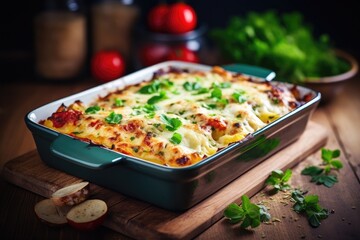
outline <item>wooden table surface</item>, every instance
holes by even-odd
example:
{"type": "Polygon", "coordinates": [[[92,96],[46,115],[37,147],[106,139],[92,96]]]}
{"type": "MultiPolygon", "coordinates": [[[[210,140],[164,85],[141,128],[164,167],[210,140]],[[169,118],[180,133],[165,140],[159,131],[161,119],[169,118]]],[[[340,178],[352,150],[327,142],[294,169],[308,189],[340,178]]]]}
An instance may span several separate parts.
{"type": "MultiPolygon", "coordinates": [[[[274,221],[270,224],[262,224],[259,228],[248,230],[241,230],[238,225],[232,225],[225,219],[221,219],[208,229],[195,238],[198,239],[233,239],[237,238],[254,239],[360,239],[360,131],[358,125],[360,117],[360,78],[356,77],[349,82],[342,93],[330,103],[319,107],[312,116],[311,120],[320,124],[327,128],[329,135],[328,141],[325,147],[331,149],[341,149],[341,158],[345,166],[338,173],[339,182],[332,189],[310,183],[309,177],[300,175],[301,170],[308,165],[321,163],[320,151],[315,152],[294,168],[290,185],[309,190],[309,193],[319,195],[321,205],[333,211],[330,215],[318,228],[311,228],[305,217],[294,212],[291,208],[291,204],[283,199],[287,196],[282,193],[272,196],[260,192],[250,199],[256,203],[262,201],[269,207],[274,221]]],[[[24,122],[24,117],[27,112],[41,105],[97,85],[94,81],[88,80],[72,83],[42,83],[36,82],[31,79],[24,79],[24,81],[5,84],[1,83],[0,96],[0,171],[6,162],[36,148],[32,137],[24,122]]],[[[51,228],[38,221],[33,210],[34,206],[42,197],[11,184],[0,178],[0,233],[1,239],[41,239],[131,239],[109,229],[102,227],[92,232],[80,232],[67,226],[62,228],[51,228]]]]}

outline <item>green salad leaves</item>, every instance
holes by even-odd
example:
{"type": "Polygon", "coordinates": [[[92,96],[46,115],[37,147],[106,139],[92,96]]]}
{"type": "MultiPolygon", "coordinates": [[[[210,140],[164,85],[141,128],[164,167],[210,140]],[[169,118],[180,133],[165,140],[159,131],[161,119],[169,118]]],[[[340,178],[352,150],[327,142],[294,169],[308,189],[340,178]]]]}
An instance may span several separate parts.
{"type": "Polygon", "coordinates": [[[267,11],[265,12],[249,12],[246,16],[233,16],[225,28],[220,28],[214,29],[209,33],[216,45],[221,51],[225,58],[236,62],[256,65],[269,68],[276,72],[278,80],[290,82],[301,82],[306,78],[336,75],[344,72],[350,68],[349,64],[336,56],[328,35],[322,35],[318,38],[314,37],[311,27],[303,21],[303,16],[298,12],[287,13],[283,14],[273,11],[267,11]]]}

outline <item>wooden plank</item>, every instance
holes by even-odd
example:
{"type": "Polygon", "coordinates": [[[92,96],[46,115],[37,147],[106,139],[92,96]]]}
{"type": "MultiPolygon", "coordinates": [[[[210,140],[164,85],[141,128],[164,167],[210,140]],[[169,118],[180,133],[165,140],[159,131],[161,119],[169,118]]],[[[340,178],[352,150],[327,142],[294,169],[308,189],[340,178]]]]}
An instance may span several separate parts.
{"type": "MultiPolygon", "coordinates": [[[[317,124],[310,122],[302,136],[294,143],[282,150],[247,172],[211,196],[185,212],[170,212],[140,201],[132,199],[115,192],[93,185],[90,187],[95,190],[93,197],[105,199],[109,206],[109,217],[104,225],[114,230],[137,239],[157,239],[161,238],[172,239],[191,239],[203,231],[221,218],[223,209],[230,203],[238,200],[241,195],[246,194],[251,196],[263,188],[263,182],[272,170],[277,169],[283,169],[291,167],[325,144],[327,136],[327,132],[324,128],[317,124]]],[[[82,180],[44,165],[35,151],[33,151],[9,162],[5,165],[2,174],[5,179],[15,184],[45,197],[49,197],[55,190],[61,187],[82,180]]]]}
{"type": "Polygon", "coordinates": [[[359,147],[360,139],[360,130],[357,126],[356,122],[360,117],[360,98],[350,98],[344,96],[356,96],[360,91],[360,85],[355,82],[360,80],[354,78],[353,81],[346,85],[344,90],[341,95],[335,99],[329,105],[323,106],[323,111],[328,117],[329,123],[334,128],[334,133],[339,141],[339,145],[343,147],[343,152],[348,160],[360,183],[360,151],[358,151],[359,147]]]}

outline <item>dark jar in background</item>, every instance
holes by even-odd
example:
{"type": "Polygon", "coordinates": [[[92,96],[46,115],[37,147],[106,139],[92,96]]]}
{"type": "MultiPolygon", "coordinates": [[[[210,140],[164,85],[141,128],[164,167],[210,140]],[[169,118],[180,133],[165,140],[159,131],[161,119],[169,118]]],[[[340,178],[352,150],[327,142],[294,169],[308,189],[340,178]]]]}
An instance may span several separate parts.
{"type": "Polygon", "coordinates": [[[210,64],[212,59],[207,56],[208,48],[205,36],[207,29],[204,25],[200,27],[192,31],[182,34],[155,33],[141,29],[137,30],[135,54],[136,57],[134,63],[137,69],[170,60],[177,60],[189,62],[210,64]]]}
{"type": "Polygon", "coordinates": [[[83,73],[86,59],[87,44],[86,35],[86,18],[84,13],[81,8],[81,3],[77,0],[45,0],[40,8],[39,12],[35,18],[34,24],[35,42],[35,67],[36,75],[42,79],[57,81],[74,79],[83,73]]]}
{"type": "Polygon", "coordinates": [[[126,61],[129,62],[131,57],[133,30],[139,15],[139,9],[136,5],[133,0],[93,0],[93,3],[91,7],[91,29],[92,53],[94,54],[99,51],[104,50],[114,50],[119,51],[126,61]]]}

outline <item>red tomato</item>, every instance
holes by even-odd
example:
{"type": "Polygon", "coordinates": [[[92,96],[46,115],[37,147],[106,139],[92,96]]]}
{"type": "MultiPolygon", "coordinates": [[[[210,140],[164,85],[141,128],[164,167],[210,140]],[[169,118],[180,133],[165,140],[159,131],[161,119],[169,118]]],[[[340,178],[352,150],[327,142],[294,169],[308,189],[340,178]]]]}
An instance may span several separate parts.
{"type": "Polygon", "coordinates": [[[169,8],[170,7],[166,4],[161,4],[157,5],[151,9],[150,10],[147,17],[148,27],[149,25],[150,30],[157,32],[166,32],[166,19],[169,8]]]}
{"type": "Polygon", "coordinates": [[[141,65],[145,66],[149,66],[166,60],[169,51],[169,47],[168,46],[164,44],[150,43],[151,44],[147,44],[140,48],[140,52],[139,55],[141,65]]]}
{"type": "Polygon", "coordinates": [[[106,82],[117,79],[118,78],[122,76],[125,72],[125,61],[121,55],[118,51],[108,51],[104,50],[98,52],[92,57],[91,64],[91,70],[93,77],[95,77],[98,81],[102,82],[106,82]]]}
{"type": "Polygon", "coordinates": [[[167,60],[176,60],[190,62],[198,63],[199,62],[199,58],[195,52],[187,48],[182,46],[183,47],[176,47],[172,49],[171,50],[168,55],[167,58],[167,60]]]}
{"type": "Polygon", "coordinates": [[[186,33],[186,32],[194,30],[196,26],[197,22],[197,16],[193,8],[189,5],[182,2],[178,2],[171,5],[168,11],[166,19],[167,31],[167,32],[177,34],[186,33]]]}

